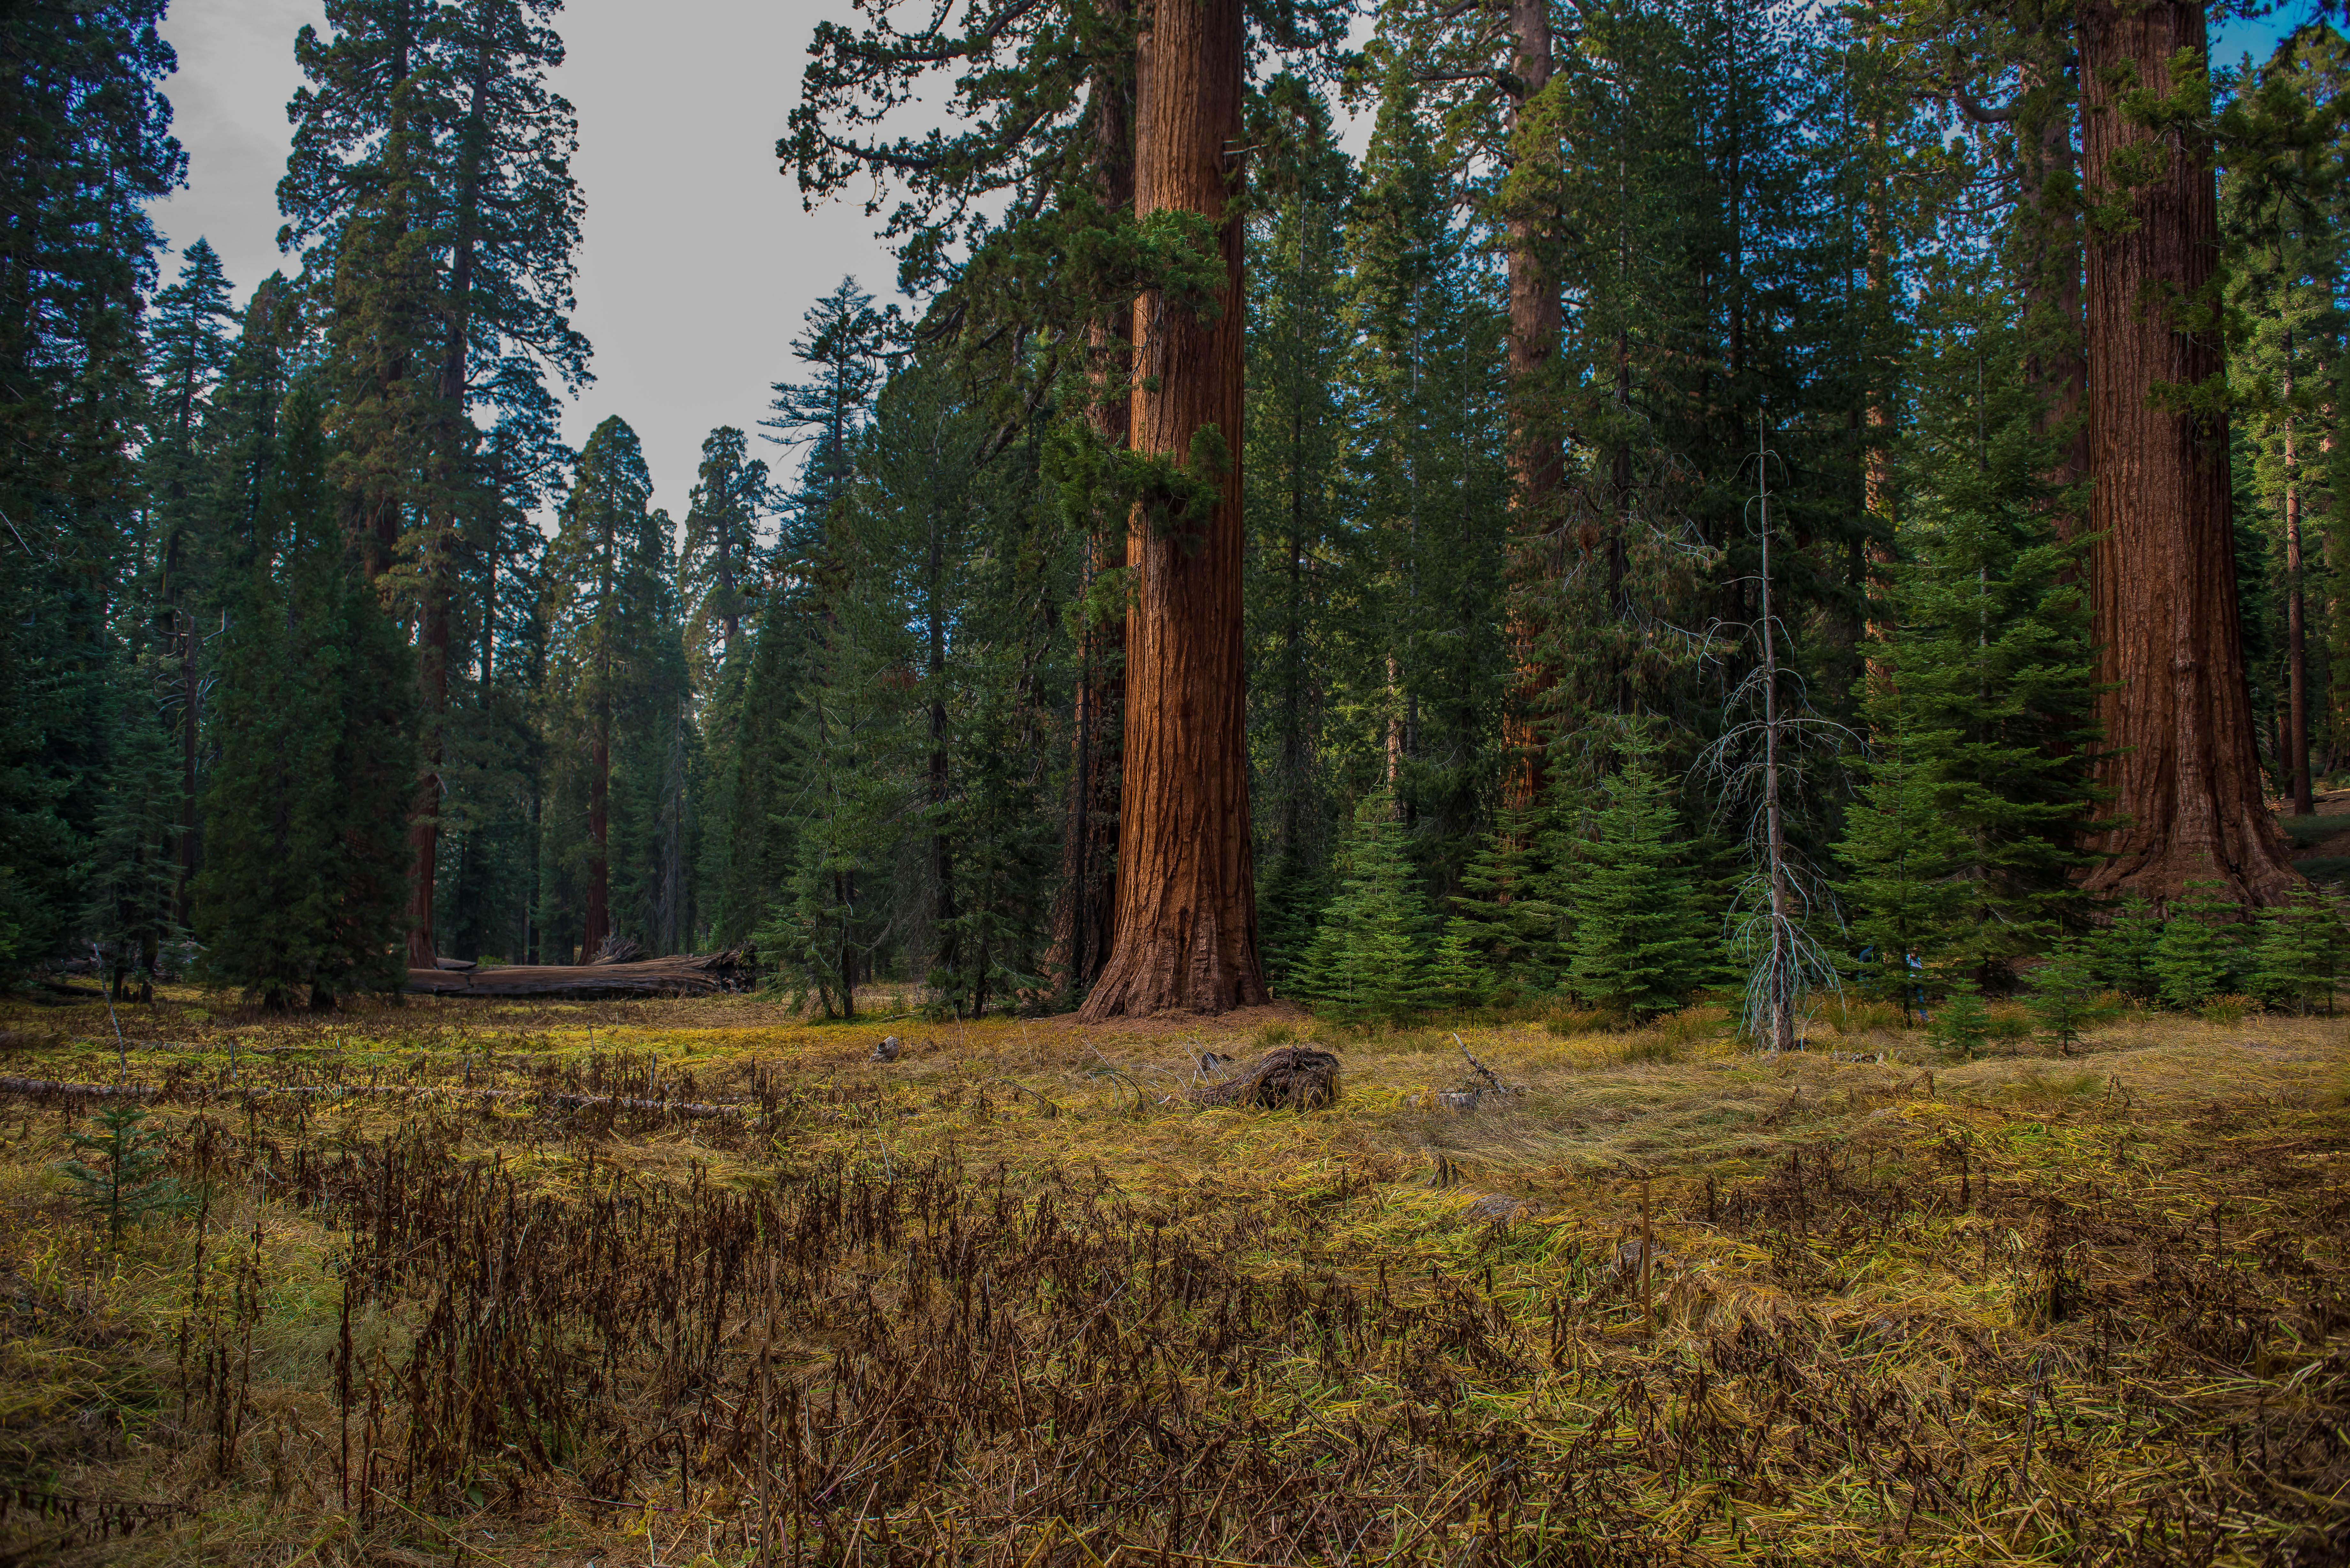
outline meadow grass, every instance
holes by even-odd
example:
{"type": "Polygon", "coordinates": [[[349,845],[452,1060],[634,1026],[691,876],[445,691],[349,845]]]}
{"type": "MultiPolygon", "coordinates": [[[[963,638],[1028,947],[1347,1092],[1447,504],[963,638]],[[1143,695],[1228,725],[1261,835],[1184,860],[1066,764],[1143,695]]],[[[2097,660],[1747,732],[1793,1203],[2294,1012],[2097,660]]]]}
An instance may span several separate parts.
{"type": "Polygon", "coordinates": [[[813,1023],[763,998],[548,1005],[426,1002],[288,1020],[178,992],[120,1013],[124,1049],[95,1002],[15,1003],[0,1013],[1,1251],[13,1318],[0,1357],[0,1555],[86,1563],[968,1563],[2315,1562],[2338,1559],[2350,1534],[2345,1454],[2350,1046],[2343,1020],[2126,1013],[2061,1059],[2010,1029],[1981,1060],[1944,1061],[1890,1009],[1857,1003],[1814,1021],[1806,1053],[1761,1059],[1704,1008],[1627,1033],[1584,1015],[1462,1016],[1405,1028],[1339,1028],[1286,1009],[1082,1030],[1066,1020],[813,1023]],[[116,1085],[126,1061],[187,1201],[110,1246],[61,1168],[101,1099],[54,1085],[116,1085]],[[1197,1107],[1188,1096],[1233,1058],[1309,1040],[1343,1059],[1338,1103],[1305,1113],[1197,1107]],[[1441,1092],[1480,1085],[1467,1052],[1503,1083],[1455,1110],[1441,1092]]]}

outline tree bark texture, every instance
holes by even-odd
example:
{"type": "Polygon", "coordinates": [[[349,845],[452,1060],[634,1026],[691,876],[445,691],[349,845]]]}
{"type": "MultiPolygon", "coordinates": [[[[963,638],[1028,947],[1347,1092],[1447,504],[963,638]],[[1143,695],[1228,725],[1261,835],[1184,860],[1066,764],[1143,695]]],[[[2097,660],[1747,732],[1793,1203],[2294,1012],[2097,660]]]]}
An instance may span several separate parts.
{"type": "Polygon", "coordinates": [[[1226,273],[1222,315],[1211,325],[1168,306],[1157,291],[1137,302],[1134,336],[1140,374],[1132,399],[1132,441],[1137,452],[1185,462],[1202,427],[1216,426],[1229,451],[1220,503],[1204,522],[1161,533],[1139,506],[1130,524],[1128,556],[1135,589],[1129,618],[1115,949],[1079,1015],[1087,1022],[1172,1010],[1214,1013],[1270,1000],[1258,956],[1243,671],[1243,232],[1237,214],[1225,215],[1240,172],[1243,8],[1241,0],[1199,0],[1159,7],[1140,63],[1137,138],[1137,213],[1185,209],[1218,218],[1226,273]]]}
{"type": "MultiPolygon", "coordinates": [[[[1556,352],[1564,327],[1560,287],[1538,252],[1543,226],[1534,216],[1513,212],[1507,218],[1506,278],[1508,316],[1506,366],[1513,402],[1510,459],[1520,542],[1545,562],[1556,497],[1564,483],[1564,451],[1555,424],[1543,411],[1542,375],[1556,352]]],[[[1544,792],[1544,773],[1534,719],[1554,678],[1538,651],[1544,628],[1523,593],[1514,597],[1508,631],[1514,659],[1516,692],[1505,725],[1505,753],[1514,759],[1505,789],[1513,806],[1530,807],[1544,792]]],[[[1551,80],[1555,60],[1547,0],[1510,0],[1509,157],[1513,164],[1537,153],[1524,121],[1526,106],[1551,80]]]]}
{"type": "Polygon", "coordinates": [[[2157,134],[2126,118],[2120,102],[2131,81],[2167,93],[2173,53],[2207,48],[2204,6],[2183,0],[2156,0],[2127,9],[2112,0],[2086,0],[2079,13],[2086,197],[2095,213],[2086,252],[2087,411],[2094,491],[2087,521],[2095,535],[2090,574],[2105,745],[2098,775],[2116,796],[2106,812],[2118,821],[2094,844],[2112,857],[2087,878],[2090,888],[2168,902],[2192,879],[2216,878],[2243,902],[2276,904],[2300,881],[2264,802],[2241,642],[2232,541],[2229,445],[2223,418],[2172,411],[2155,403],[2159,386],[2199,387],[2222,370],[2217,326],[2199,325],[2193,314],[2213,279],[2220,242],[2209,133],[2187,128],[2157,134]]]}

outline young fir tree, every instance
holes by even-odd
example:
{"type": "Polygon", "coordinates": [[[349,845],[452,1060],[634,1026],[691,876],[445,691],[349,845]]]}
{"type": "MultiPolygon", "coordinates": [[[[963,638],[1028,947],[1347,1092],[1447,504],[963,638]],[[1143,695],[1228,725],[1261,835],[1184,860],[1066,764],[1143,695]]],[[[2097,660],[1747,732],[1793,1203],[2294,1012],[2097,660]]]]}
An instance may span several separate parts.
{"type": "Polygon", "coordinates": [[[1466,1008],[1480,1007],[1492,1000],[1496,991],[1495,974],[1476,948],[1475,932],[1470,922],[1457,915],[1446,919],[1432,953],[1429,973],[1429,990],[1432,1000],[1449,1006],[1466,1008]]]}
{"type": "Polygon", "coordinates": [[[1621,767],[1603,786],[1590,836],[1568,876],[1566,899],[1573,933],[1568,945],[1570,982],[1577,996],[1637,1025],[1684,1005],[1694,992],[1713,978],[1720,963],[1701,918],[1690,876],[1677,861],[1675,815],[1656,765],[1654,742],[1638,732],[1623,746],[1621,767]]]}
{"type": "Polygon", "coordinates": [[[1318,1011],[1345,1021],[1400,1019],[1430,1004],[1428,972],[1429,918],[1418,875],[1406,851],[1406,834],[1392,794],[1381,790],[1358,805],[1337,857],[1338,887],[1298,968],[1297,992],[1318,1011]]]}
{"type": "Polygon", "coordinates": [[[2104,1012],[2098,996],[2100,986],[2091,941],[2078,933],[2067,933],[2054,942],[2029,976],[2026,1007],[2043,1037],[2061,1054],[2069,1054],[2079,1043],[2085,1027],[2104,1012]]]}
{"type": "Polygon", "coordinates": [[[63,1172],[75,1185],[86,1212],[105,1223],[110,1242],[120,1246],[125,1228],[151,1216],[173,1212],[185,1203],[187,1196],[170,1174],[161,1129],[147,1126],[147,1108],[132,1104],[116,1104],[99,1114],[97,1132],[67,1132],[75,1158],[64,1164],[63,1172]]]}
{"type": "Polygon", "coordinates": [[[2158,999],[2162,981],[2157,967],[2157,953],[2164,930],[2164,921],[2149,900],[2131,895],[2115,907],[2105,925],[2091,939],[2092,969],[2101,985],[2134,1001],[2149,1003],[2158,999]]]}
{"type": "Polygon", "coordinates": [[[1908,434],[1907,559],[1894,564],[1894,627],[1872,649],[1875,668],[1864,707],[1873,735],[1871,808],[1851,822],[1845,848],[1864,940],[1968,970],[1986,986],[2004,984],[2014,959],[2037,949],[2080,915],[2073,873],[2087,862],[2079,841],[2100,797],[2088,773],[2095,753],[2094,666],[2086,598],[2076,583],[2078,549],[2056,536],[2051,513],[2052,436],[2042,430],[2037,394],[2021,370],[2023,339],[1981,272],[1953,265],[1919,311],[1917,418],[1908,434]]]}
{"type": "Polygon", "coordinates": [[[219,753],[205,805],[205,854],[195,893],[195,926],[207,971],[219,981],[257,991],[267,1006],[286,1007],[307,985],[313,1007],[331,1005],[336,994],[362,990],[398,991],[405,975],[400,941],[408,894],[403,812],[415,769],[413,670],[408,649],[354,562],[327,479],[328,458],[316,389],[304,382],[289,399],[281,421],[279,452],[262,491],[255,559],[224,653],[214,728],[219,753]]]}
{"type": "Polygon", "coordinates": [[[2242,908],[2224,896],[2225,885],[2215,880],[2189,881],[2184,896],[2174,902],[2153,951],[2153,968],[2158,980],[2159,999],[2168,1007],[2197,1010],[2213,995],[2235,992],[2244,978],[2248,956],[2242,908]]]}
{"type": "Polygon", "coordinates": [[[1930,1022],[1929,1033],[1939,1044],[1968,1060],[1980,1055],[1989,1044],[1991,1018],[1979,984],[1970,977],[1961,973],[1949,982],[1948,994],[1930,1022]]]}
{"type": "Polygon", "coordinates": [[[2261,934],[2251,955],[2251,990],[2268,1007],[2307,1014],[2321,1000],[2330,1014],[2345,945],[2343,919],[2330,897],[2313,888],[2298,889],[2286,905],[2261,911],[2261,934]]]}
{"type": "Polygon", "coordinates": [[[1559,878],[1555,863],[1562,846],[1548,808],[1525,809],[1504,806],[1496,813],[1492,828],[1461,875],[1462,891],[1450,898],[1460,933],[1503,994],[1535,994],[1551,991],[1559,982],[1567,959],[1565,904],[1555,894],[1559,878]]]}
{"type": "Polygon", "coordinates": [[[1918,762],[1917,753],[1931,753],[1935,739],[1917,733],[1898,686],[1888,680],[1870,694],[1866,706],[1875,722],[1875,745],[1861,764],[1864,781],[1846,817],[1846,836],[1837,851],[1849,874],[1839,888],[1848,909],[1861,984],[1868,993],[1895,1002],[1908,1020],[1919,1000],[1921,981],[1939,973],[1956,929],[1964,889],[1952,873],[1964,848],[1964,834],[1939,808],[1939,790],[1930,764],[1918,762]]]}

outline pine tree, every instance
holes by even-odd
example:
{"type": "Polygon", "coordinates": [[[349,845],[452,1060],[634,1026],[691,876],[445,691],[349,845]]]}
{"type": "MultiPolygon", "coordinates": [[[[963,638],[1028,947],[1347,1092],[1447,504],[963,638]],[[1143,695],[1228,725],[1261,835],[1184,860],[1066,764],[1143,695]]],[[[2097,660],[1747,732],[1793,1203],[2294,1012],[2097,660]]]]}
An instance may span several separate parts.
{"type": "Polygon", "coordinates": [[[2199,1007],[2212,995],[2234,991],[2243,976],[2245,953],[2241,919],[2245,911],[2236,902],[2224,897],[2225,884],[2213,880],[2193,880],[2185,885],[2185,896],[2175,900],[2153,951],[2153,968],[2158,980],[2158,997],[2168,1006],[2192,1011],[2199,1007]]]}
{"type": "Polygon", "coordinates": [[[161,0],[114,0],[105,4],[13,7],[6,25],[7,67],[0,77],[0,925],[15,928],[8,967],[54,959],[75,948],[88,896],[82,871],[99,811],[118,705],[113,682],[118,649],[108,626],[110,591],[137,524],[131,442],[151,409],[139,328],[141,296],[155,293],[157,241],[147,206],[181,182],[185,165],[161,88],[175,60],[159,32],[161,0]]]}
{"type": "Polygon", "coordinates": [[[1339,1020],[1399,1020],[1428,1005],[1431,1000],[1428,972],[1429,918],[1417,871],[1407,854],[1405,829],[1397,817],[1395,797],[1382,790],[1360,804],[1337,857],[1338,887],[1298,968],[1297,992],[1318,1009],[1339,1020]]]}
{"type": "Polygon", "coordinates": [[[135,974],[141,1002],[151,1001],[163,948],[179,936],[180,860],[177,846],[182,820],[178,749],[168,707],[158,703],[156,659],[130,649],[119,663],[112,749],[91,849],[88,929],[104,955],[104,975],[120,1001],[135,974]]]}
{"type": "Polygon", "coordinates": [[[1850,875],[1838,889],[1846,901],[1862,982],[1869,993],[1896,1002],[1907,1021],[1914,1010],[1921,974],[1939,973],[1953,940],[1966,890],[1955,877],[1966,846],[1962,831],[1942,810],[1931,765],[1916,760],[1918,752],[1929,753],[1939,737],[1921,735],[1890,676],[1868,701],[1877,733],[1873,750],[1862,764],[1866,779],[1846,817],[1846,836],[1837,850],[1850,875]]]}
{"type": "Polygon", "coordinates": [[[1500,360],[1504,327],[1437,153],[1436,136],[1408,69],[1390,60],[1375,129],[1344,232],[1351,273],[1346,296],[1354,351],[1346,358],[1344,395],[1353,433],[1350,490],[1361,519],[1350,578],[1336,588],[1353,601],[1341,651],[1326,678],[1336,705],[1356,718],[1352,746],[1369,752],[1351,771],[1377,769],[1403,802],[1420,859],[1439,890],[1452,892],[1474,849],[1498,771],[1494,765],[1506,685],[1504,542],[1510,524],[1509,407],[1500,360]]]}
{"type": "Polygon", "coordinates": [[[307,81],[288,106],[294,141],[279,194],[287,246],[307,240],[305,282],[323,317],[330,431],[338,437],[337,482],[373,575],[385,575],[415,628],[425,769],[411,804],[411,962],[434,961],[442,814],[452,778],[503,760],[463,749],[468,740],[503,746],[508,726],[450,709],[454,675],[458,700],[495,690],[463,684],[465,577],[484,518],[495,518],[518,444],[536,444],[542,461],[558,445],[548,379],[574,390],[586,382],[588,345],[569,323],[582,203],[569,167],[577,135],[572,107],[546,85],[565,52],[549,24],[560,0],[338,0],[326,36],[305,26],[295,47],[307,81]],[[494,472],[476,413],[504,426],[494,472]]]}
{"type": "Polygon", "coordinates": [[[2090,942],[2095,973],[2103,985],[2133,1000],[2152,1003],[2159,996],[2161,978],[2157,967],[2157,950],[2164,931],[2164,920],[2149,900],[2132,896],[2121,900],[2090,942]]]}
{"type": "Polygon", "coordinates": [[[791,344],[795,357],[813,370],[810,381],[775,383],[771,415],[761,427],[782,433],[767,439],[807,449],[778,545],[779,557],[820,558],[823,532],[830,510],[843,499],[856,472],[855,444],[882,380],[882,356],[892,316],[874,309],[870,295],[859,288],[853,277],[844,276],[839,286],[809,310],[805,331],[791,344]]]}
{"type": "Polygon", "coordinates": [[[1855,841],[1846,854],[1897,856],[1917,868],[1925,903],[1912,902],[1910,950],[1929,946],[1996,987],[2013,962],[2081,919],[2074,873],[2089,862],[2082,841],[2102,795],[2089,775],[2097,751],[2088,607],[2074,581],[2080,551],[2055,535],[2046,472],[2054,462],[2052,438],[2036,429],[2037,398],[2022,369],[2024,344],[1990,275],[1960,263],[1929,272],[1939,285],[1920,308],[1914,378],[1918,403],[1903,475],[1911,510],[1902,532],[1910,557],[1892,566],[1894,622],[1875,648],[1873,685],[1865,705],[1881,763],[1914,796],[1902,816],[1905,835],[1880,815],[1874,848],[1855,841]]]}
{"type": "Polygon", "coordinates": [[[1461,875],[1462,891],[1450,897],[1461,936],[1505,993],[1542,993],[1554,988],[1561,979],[1569,951],[1565,944],[1567,912],[1561,892],[1566,878],[1555,864],[1563,847],[1547,805],[1538,811],[1506,807],[1496,812],[1492,828],[1461,875]]]}
{"type": "Polygon", "coordinates": [[[2330,1014],[2345,945],[2343,920],[2331,898],[2314,889],[2300,889],[2285,905],[2261,911],[2262,931],[2251,955],[2251,991],[2270,1007],[2307,1014],[2321,998],[2330,1014]]]}
{"type": "Polygon", "coordinates": [[[1568,877],[1566,898],[1571,927],[1569,975],[1575,992],[1598,1008],[1638,1024],[1684,1005],[1694,992],[1712,979],[1719,963],[1701,922],[1690,877],[1675,861],[1676,815],[1656,767],[1654,742],[1635,731],[1623,744],[1621,767],[1604,785],[1591,836],[1568,877]]]}
{"type": "Polygon", "coordinates": [[[1284,992],[1330,891],[1329,863],[1339,824],[1333,791],[1359,764],[1367,736],[1342,719],[1333,672],[1360,658],[1359,550],[1349,527],[1343,370],[1349,333],[1342,313],[1345,263],[1338,218],[1349,176],[1345,156],[1331,144],[1326,106],[1303,84],[1284,78],[1274,86],[1256,139],[1271,154],[1254,171],[1267,209],[1249,226],[1248,447],[1243,463],[1250,552],[1246,623],[1251,798],[1263,865],[1255,899],[1260,947],[1269,983],[1284,992]]]}
{"type": "Polygon", "coordinates": [[[268,1006],[286,1007],[307,986],[312,1006],[330,1006],[338,994],[360,990],[398,991],[405,976],[400,944],[408,895],[403,806],[412,784],[414,698],[411,656],[353,561],[328,482],[328,458],[316,388],[304,382],[288,400],[281,422],[281,451],[265,483],[256,531],[258,551],[223,656],[215,728],[220,752],[205,805],[206,855],[195,888],[195,928],[211,976],[257,992],[268,1006]]]}
{"type": "Polygon", "coordinates": [[[2067,933],[2054,943],[2029,976],[2026,1007],[2043,1038],[2062,1054],[2069,1054],[2080,1042],[2085,1027],[2103,1014],[2097,995],[2099,983],[2095,952],[2088,940],[2076,933],[2067,933]]]}
{"type": "Polygon", "coordinates": [[[690,857],[680,814],[691,765],[681,750],[690,695],[668,516],[649,507],[651,485],[636,433],[615,415],[599,423],[584,448],[546,563],[548,667],[542,691],[548,723],[577,739],[553,756],[553,791],[565,808],[550,822],[542,924],[563,950],[576,929],[582,962],[592,961],[612,936],[665,946],[691,924],[678,905],[690,857]]]}
{"type": "Polygon", "coordinates": [[[1458,915],[1446,919],[1433,951],[1429,972],[1429,992],[1435,1001],[1449,1006],[1467,1008],[1482,1006],[1492,1000],[1497,984],[1494,973],[1476,948],[1474,930],[1469,922],[1458,915]]]}

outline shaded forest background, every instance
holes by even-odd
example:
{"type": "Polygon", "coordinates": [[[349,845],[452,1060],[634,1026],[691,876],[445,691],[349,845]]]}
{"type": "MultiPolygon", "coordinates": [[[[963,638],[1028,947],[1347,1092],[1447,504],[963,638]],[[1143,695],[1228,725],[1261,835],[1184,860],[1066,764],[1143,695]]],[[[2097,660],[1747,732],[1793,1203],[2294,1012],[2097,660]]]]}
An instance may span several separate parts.
{"type": "Polygon", "coordinates": [[[582,210],[552,0],[347,0],[294,44],[306,73],[280,198],[292,270],[240,291],[201,241],[167,265],[144,209],[179,180],[154,3],[11,10],[1,281],[0,956],[17,972],[90,958],[121,994],[192,972],[289,1004],[400,987],[407,967],[754,946],[782,985],[837,1013],[870,981],[901,981],[942,1012],[1066,1008],[1084,1001],[1189,847],[1217,862],[1222,917],[1197,983],[1116,971],[1118,1010],[1297,995],[1357,1013],[1564,996],[1639,1017],[1742,983],[1762,1023],[1816,985],[1856,982],[1910,1005],[2000,988],[2096,930],[2083,983],[2183,1001],[2292,979],[2332,959],[2230,936],[2250,906],[2318,919],[2265,799],[2307,813],[2350,744],[2350,597],[2340,587],[2345,41],[2319,13],[2262,59],[2207,71],[2200,6],[1796,5],[1706,0],[1380,7],[1359,49],[1336,5],[1149,10],[1090,0],[819,27],[780,164],[811,202],[876,190],[915,309],[881,308],[849,278],[811,311],[767,408],[710,433],[685,516],[659,512],[636,435],[617,417],[570,451],[555,417],[591,363],[569,315],[582,210]],[[1185,196],[1150,136],[1180,90],[1222,172],[1185,196]],[[2192,642],[2210,693],[2184,679],[2161,746],[2132,701],[2192,642]],[[1230,659],[1189,687],[1128,683],[1146,646],[1230,659]],[[1189,622],[1153,594],[1235,566],[1238,599],[1189,622]],[[1172,773],[1225,767],[1205,829],[1170,805],[1172,773]],[[944,76],[952,121],[901,139],[897,110],[944,76]],[[1232,713],[1224,757],[1181,726],[1210,698],[1232,713]],[[1127,704],[1173,691],[1170,752],[1127,704]],[[1338,102],[1374,119],[1359,160],[1333,133],[1338,102]],[[2192,632],[2147,652],[2147,606],[2192,632]]]}

